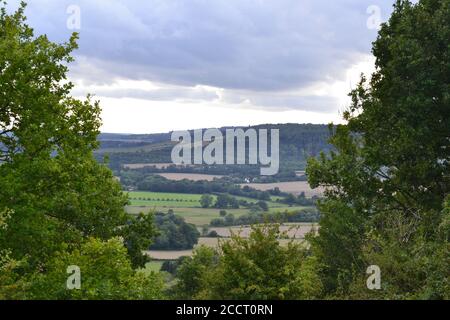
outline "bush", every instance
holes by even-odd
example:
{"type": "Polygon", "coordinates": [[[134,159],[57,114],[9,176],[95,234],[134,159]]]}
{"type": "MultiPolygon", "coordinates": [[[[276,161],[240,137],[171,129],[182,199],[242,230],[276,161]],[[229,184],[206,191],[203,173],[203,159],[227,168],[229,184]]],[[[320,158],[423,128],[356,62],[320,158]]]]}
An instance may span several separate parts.
{"type": "Polygon", "coordinates": [[[156,227],[159,232],[159,236],[157,236],[154,242],[149,248],[153,250],[185,250],[192,249],[198,241],[200,234],[194,225],[186,223],[183,218],[172,214],[167,214],[159,213],[155,215],[155,223],[156,227]]]}
{"type": "Polygon", "coordinates": [[[218,231],[213,230],[209,232],[207,236],[207,237],[212,238],[218,238],[219,236],[217,232],[218,231]]]}
{"type": "Polygon", "coordinates": [[[46,272],[33,275],[30,280],[30,288],[26,291],[29,299],[86,299],[90,300],[133,299],[162,299],[163,282],[159,275],[152,273],[148,275],[133,270],[127,255],[127,251],[120,239],[112,239],[105,242],[91,238],[78,249],[69,252],[65,251],[57,253],[46,265],[46,272]],[[72,265],[79,266],[81,274],[81,290],[67,290],[66,283],[68,278],[67,267],[72,265]]]}

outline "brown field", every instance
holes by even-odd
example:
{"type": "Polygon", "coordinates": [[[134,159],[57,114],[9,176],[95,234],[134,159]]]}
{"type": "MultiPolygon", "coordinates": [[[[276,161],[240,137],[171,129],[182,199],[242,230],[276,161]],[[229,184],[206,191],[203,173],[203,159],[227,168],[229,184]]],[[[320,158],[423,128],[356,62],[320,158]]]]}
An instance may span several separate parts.
{"type": "Polygon", "coordinates": [[[246,185],[253,188],[258,190],[265,191],[273,189],[277,187],[283,192],[291,193],[297,195],[304,192],[307,197],[317,196],[321,196],[325,190],[322,188],[311,189],[307,181],[295,181],[291,182],[267,183],[269,184],[256,183],[242,184],[241,187],[246,185]]]}
{"type": "Polygon", "coordinates": [[[160,173],[162,174],[157,174],[167,179],[177,181],[183,180],[185,179],[195,181],[201,181],[203,180],[208,181],[212,181],[216,178],[219,179],[223,177],[224,176],[216,175],[201,174],[181,173],[160,173]]]}
{"type": "MultiPolygon", "coordinates": [[[[197,245],[204,245],[210,247],[218,247],[219,242],[228,241],[230,240],[231,230],[236,233],[240,233],[241,237],[248,237],[252,228],[246,227],[224,227],[222,228],[210,228],[209,231],[215,230],[222,238],[199,238],[199,241],[197,245]]],[[[285,245],[292,241],[300,243],[304,243],[304,236],[309,232],[315,228],[317,228],[317,225],[304,223],[305,224],[286,224],[280,227],[281,230],[286,232],[290,239],[279,239],[280,244],[285,245]]],[[[146,252],[153,260],[175,260],[183,256],[191,256],[194,250],[167,251],[151,250],[146,252]]]]}
{"type": "Polygon", "coordinates": [[[146,251],[145,253],[151,258],[155,260],[175,260],[183,256],[191,256],[192,254],[192,250],[184,250],[180,251],[146,251]]]}
{"type": "MultiPolygon", "coordinates": [[[[146,251],[146,254],[153,260],[175,260],[181,257],[186,256],[192,256],[194,250],[181,250],[179,251],[146,251]]],[[[199,245],[203,245],[211,247],[217,247],[220,240],[221,241],[228,241],[231,239],[227,238],[220,239],[218,238],[200,238],[199,245]]],[[[279,241],[281,245],[286,245],[292,240],[284,239],[280,239],[279,241]]],[[[296,239],[295,242],[303,243],[304,241],[296,239]]]]}
{"type": "MultiPolygon", "coordinates": [[[[287,236],[291,239],[304,239],[306,234],[313,230],[313,229],[317,229],[317,225],[313,224],[303,223],[305,224],[285,224],[279,227],[281,232],[285,232],[287,236]]],[[[238,234],[242,237],[246,238],[250,236],[251,231],[250,227],[244,226],[246,227],[224,227],[210,228],[209,231],[216,231],[220,237],[224,237],[226,238],[231,237],[231,233],[238,234]]]]}
{"type": "MultiPolygon", "coordinates": [[[[197,245],[204,245],[210,247],[217,248],[219,244],[219,242],[224,243],[222,242],[230,241],[230,238],[200,238],[199,240],[199,244],[197,245]]],[[[297,243],[302,243],[303,241],[303,239],[280,239],[278,240],[281,245],[286,245],[291,241],[293,241],[297,243]]]]}
{"type": "MultiPolygon", "coordinates": [[[[193,250],[168,251],[151,250],[146,252],[147,256],[148,254],[152,259],[159,260],[175,260],[183,256],[191,256],[193,251],[193,250]]],[[[217,247],[219,239],[217,238],[199,238],[198,244],[196,245],[203,245],[211,247],[217,247]]]]}

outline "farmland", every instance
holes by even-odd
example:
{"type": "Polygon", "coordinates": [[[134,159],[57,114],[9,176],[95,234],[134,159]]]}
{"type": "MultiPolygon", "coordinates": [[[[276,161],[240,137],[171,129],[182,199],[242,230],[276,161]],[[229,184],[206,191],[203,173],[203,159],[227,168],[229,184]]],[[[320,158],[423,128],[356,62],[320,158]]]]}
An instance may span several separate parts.
{"type": "MultiPolygon", "coordinates": [[[[306,234],[318,226],[314,224],[308,223],[297,223],[295,224],[284,224],[280,227],[280,231],[284,233],[290,239],[304,239],[306,234]]],[[[251,232],[251,228],[247,226],[248,227],[226,227],[210,228],[210,231],[216,231],[219,236],[225,238],[231,237],[232,234],[239,234],[241,237],[248,238],[251,232]]]]}
{"type": "MultiPolygon", "coordinates": [[[[131,201],[130,206],[137,206],[160,207],[166,208],[179,207],[186,207],[190,208],[195,207],[201,207],[200,202],[202,195],[200,194],[171,193],[137,191],[127,192],[131,201]]],[[[267,201],[268,205],[273,208],[280,207],[288,207],[284,204],[275,201],[281,197],[273,197],[271,201],[267,201]]],[[[255,203],[259,200],[240,196],[234,197],[239,200],[244,200],[250,203],[255,203]]],[[[216,200],[217,195],[212,195],[213,199],[216,200]]]]}
{"type": "Polygon", "coordinates": [[[167,179],[176,181],[180,181],[185,179],[193,181],[212,181],[215,179],[219,179],[223,177],[222,175],[217,175],[201,174],[181,173],[161,173],[157,175],[159,175],[166,178],[167,179]]]}
{"type": "MultiPolygon", "coordinates": [[[[141,212],[147,213],[152,210],[166,212],[170,209],[172,209],[176,215],[183,217],[188,223],[194,224],[198,226],[208,225],[212,219],[219,217],[219,209],[211,208],[203,209],[205,208],[193,207],[190,208],[186,207],[160,207],[142,206],[138,207],[134,206],[127,206],[127,212],[131,214],[137,214],[141,212]]],[[[249,211],[246,209],[228,209],[227,212],[232,214],[236,217],[242,216],[249,211]]]]}
{"type": "Polygon", "coordinates": [[[141,169],[149,167],[154,167],[157,169],[165,169],[174,164],[170,163],[136,163],[134,164],[125,164],[122,166],[126,169],[133,169],[131,170],[141,169]]]}
{"type": "MultiPolygon", "coordinates": [[[[244,218],[250,214],[252,205],[256,205],[260,200],[244,196],[231,196],[238,201],[250,204],[250,206],[240,206],[240,208],[232,208],[222,209],[213,207],[203,208],[201,204],[202,194],[138,191],[129,191],[128,194],[130,202],[126,209],[129,214],[148,213],[152,211],[166,213],[170,210],[176,215],[182,217],[188,223],[195,225],[201,234],[205,227],[208,233],[215,232],[218,237],[200,237],[197,245],[205,245],[209,247],[217,247],[220,241],[228,241],[232,234],[239,234],[243,237],[248,237],[251,231],[250,226],[210,226],[213,220],[223,219],[220,212],[225,210],[227,215],[232,216],[236,219],[244,218]]],[[[179,257],[192,255],[193,250],[152,250],[145,252],[154,260],[145,267],[144,273],[158,270],[161,266],[161,261],[178,259],[179,257]]],[[[296,223],[294,224],[284,224],[281,228],[287,239],[280,239],[280,243],[286,243],[292,240],[303,242],[306,234],[314,229],[314,225],[309,223],[296,223]]],[[[290,206],[284,202],[285,197],[272,195],[264,201],[267,205],[267,215],[286,211],[294,212],[312,208],[306,206],[294,205],[290,206]]],[[[193,181],[203,180],[210,181],[219,176],[199,174],[166,173],[161,175],[172,181],[179,181],[185,179],[193,181]]],[[[211,195],[212,203],[216,202],[220,193],[211,195]]],[[[301,184],[301,188],[305,189],[305,185],[301,184]]]]}
{"type": "Polygon", "coordinates": [[[291,193],[297,195],[304,192],[307,197],[317,196],[321,196],[323,193],[323,188],[311,189],[311,188],[307,181],[293,181],[291,182],[265,183],[253,183],[243,184],[240,186],[248,186],[255,189],[263,191],[272,190],[270,189],[279,188],[281,192],[291,193]]]}
{"type": "MultiPolygon", "coordinates": [[[[207,238],[203,237],[199,239],[197,246],[202,245],[215,248],[217,247],[221,241],[229,241],[232,233],[237,234],[244,238],[248,237],[251,231],[251,227],[225,227],[223,228],[211,228],[210,231],[214,230],[220,234],[221,238],[207,238]]],[[[288,239],[279,239],[280,244],[286,245],[291,241],[304,243],[304,238],[307,233],[314,230],[317,230],[317,225],[315,224],[301,223],[303,224],[285,224],[280,227],[281,232],[286,232],[288,239]]],[[[145,253],[153,259],[152,263],[157,263],[162,260],[175,260],[183,256],[191,256],[193,251],[194,250],[180,250],[176,251],[168,250],[150,250],[145,253]]],[[[157,267],[154,264],[153,267],[157,267]]]]}
{"type": "MultiPolygon", "coordinates": [[[[202,195],[198,194],[167,193],[151,192],[129,192],[130,205],[126,207],[127,212],[131,214],[137,214],[141,212],[147,213],[153,210],[163,212],[167,212],[171,209],[175,214],[184,218],[186,222],[194,224],[198,226],[208,225],[212,219],[219,218],[220,209],[216,208],[201,208],[200,199],[202,195]]],[[[269,213],[273,213],[286,210],[294,211],[309,208],[302,206],[295,206],[289,207],[288,205],[274,201],[268,201],[269,213]]],[[[227,214],[232,214],[237,218],[245,214],[249,213],[249,209],[245,208],[237,209],[226,209],[227,214]]],[[[243,197],[235,197],[239,200],[244,200],[250,203],[255,203],[259,200],[243,197]]],[[[280,197],[272,197],[272,200],[276,200],[280,197]]],[[[218,197],[213,195],[214,200],[218,197]]]]}
{"type": "Polygon", "coordinates": [[[200,207],[200,203],[201,195],[197,194],[187,194],[171,193],[149,192],[129,192],[130,203],[131,206],[137,206],[155,208],[177,208],[182,207],[187,208],[196,207],[200,207]]]}

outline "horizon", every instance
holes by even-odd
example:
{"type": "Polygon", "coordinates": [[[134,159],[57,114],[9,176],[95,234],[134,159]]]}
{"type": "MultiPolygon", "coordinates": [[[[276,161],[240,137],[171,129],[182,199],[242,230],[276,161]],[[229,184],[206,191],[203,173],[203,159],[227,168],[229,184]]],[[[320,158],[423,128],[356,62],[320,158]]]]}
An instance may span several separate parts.
{"type": "Polygon", "coordinates": [[[105,134],[128,135],[143,135],[164,134],[168,134],[177,131],[190,131],[202,129],[202,130],[215,129],[249,128],[261,126],[273,126],[277,125],[281,126],[286,125],[308,125],[327,126],[332,123],[313,123],[307,122],[303,123],[287,122],[285,123],[262,123],[251,125],[239,126],[227,125],[219,127],[203,127],[189,128],[173,130],[166,131],[152,132],[143,133],[123,132],[112,132],[100,131],[100,134],[105,134]]]}

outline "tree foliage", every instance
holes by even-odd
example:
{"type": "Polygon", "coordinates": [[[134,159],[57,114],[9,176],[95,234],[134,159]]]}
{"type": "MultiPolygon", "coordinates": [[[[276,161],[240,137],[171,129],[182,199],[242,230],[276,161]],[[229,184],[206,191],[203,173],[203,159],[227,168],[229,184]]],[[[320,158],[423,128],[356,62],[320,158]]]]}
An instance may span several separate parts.
{"type": "MultiPolygon", "coordinates": [[[[92,152],[98,146],[97,137],[101,124],[99,103],[89,96],[84,100],[75,99],[70,95],[74,85],[67,80],[68,64],[73,61],[72,53],[77,47],[78,34],[73,34],[69,41],[63,44],[52,43],[45,35],[35,36],[33,31],[26,23],[24,12],[26,6],[23,2],[15,13],[8,15],[5,2],[0,2],[0,213],[0,222],[3,226],[0,230],[0,253],[6,257],[1,266],[0,296],[11,298],[27,292],[27,286],[35,286],[34,280],[54,278],[55,282],[46,282],[45,289],[55,297],[65,296],[59,291],[63,282],[56,280],[67,276],[59,262],[79,258],[79,264],[83,264],[85,257],[79,253],[87,250],[93,261],[86,261],[86,268],[97,268],[101,261],[104,269],[112,268],[115,258],[131,273],[126,265],[130,256],[135,266],[142,262],[141,248],[155,235],[151,219],[130,218],[123,209],[128,200],[122,193],[121,187],[105,164],[96,162],[92,152]],[[109,249],[107,255],[103,246],[118,248],[118,240],[109,240],[120,235],[129,249],[127,257],[122,251],[109,249]],[[104,253],[110,260],[110,267],[107,260],[102,260],[104,253]]],[[[116,296],[114,292],[125,279],[107,280],[107,276],[120,277],[124,275],[118,269],[116,273],[106,273],[100,280],[110,284],[98,297],[116,296]]],[[[78,298],[94,298],[89,290],[84,290],[82,295],[69,295],[78,298]]],[[[126,250],[122,242],[122,249],[126,250]]]]}
{"type": "Polygon", "coordinates": [[[71,252],[65,251],[59,252],[46,264],[47,272],[35,275],[31,280],[32,284],[27,293],[31,299],[73,299],[106,300],[153,299],[162,299],[163,281],[158,274],[152,273],[148,276],[133,269],[121,239],[114,238],[105,242],[92,238],[83,243],[82,247],[71,252]],[[66,284],[67,280],[67,266],[77,265],[80,269],[81,279],[81,290],[67,290],[66,284]]]}
{"type": "Polygon", "coordinates": [[[158,230],[158,235],[154,240],[150,248],[153,250],[188,250],[193,248],[197,244],[200,233],[194,225],[186,223],[183,218],[170,213],[169,214],[157,213],[155,216],[155,225],[158,230]]]}
{"type": "Polygon", "coordinates": [[[232,236],[231,240],[222,242],[218,251],[205,247],[200,247],[196,249],[193,257],[184,259],[176,274],[178,282],[175,288],[175,295],[180,298],[189,299],[224,299],[228,300],[239,299],[312,299],[320,297],[322,288],[318,273],[319,266],[315,258],[308,255],[304,247],[293,242],[285,246],[280,244],[279,240],[283,235],[276,224],[271,225],[254,226],[249,238],[243,238],[236,234],[232,236]]]}
{"type": "Polygon", "coordinates": [[[397,1],[391,18],[383,26],[373,46],[377,69],[369,81],[364,77],[351,95],[353,103],[343,115],[348,124],[333,128],[332,143],[337,151],[309,161],[307,172],[312,187],[327,186],[326,199],[319,204],[322,218],[319,238],[312,238],[312,249],[324,266],[321,275],[328,294],[359,297],[418,298],[448,298],[448,229],[442,229],[446,218],[443,209],[444,200],[450,191],[450,52],[448,41],[450,37],[450,0],[423,0],[416,4],[405,1],[397,1]],[[370,292],[364,287],[365,269],[372,264],[379,264],[383,275],[381,292],[370,292]]]}

